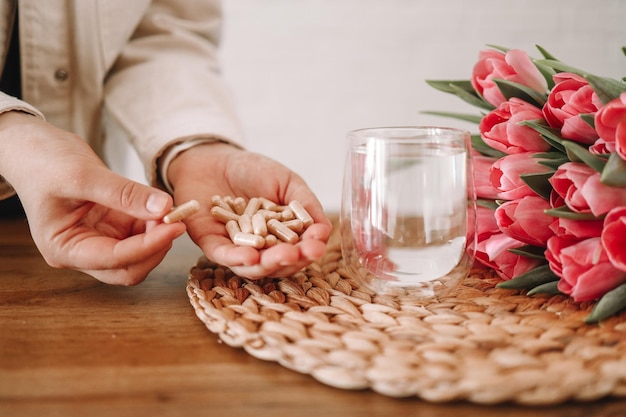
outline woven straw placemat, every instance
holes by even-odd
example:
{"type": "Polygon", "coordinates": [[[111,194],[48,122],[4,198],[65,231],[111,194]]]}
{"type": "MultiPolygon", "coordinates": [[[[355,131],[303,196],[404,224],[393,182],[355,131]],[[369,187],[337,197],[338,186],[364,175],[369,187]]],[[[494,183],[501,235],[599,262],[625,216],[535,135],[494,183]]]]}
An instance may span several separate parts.
{"type": "Polygon", "coordinates": [[[565,296],[527,296],[517,292],[494,288],[499,279],[487,271],[475,271],[447,296],[421,304],[408,300],[378,296],[360,287],[350,276],[343,264],[338,239],[333,236],[326,257],[292,277],[284,279],[245,280],[202,257],[190,271],[187,292],[198,318],[227,345],[243,349],[256,358],[276,362],[285,367],[311,376],[324,384],[342,389],[369,389],[391,397],[418,397],[435,403],[462,400],[483,404],[510,402],[531,405],[548,405],[571,401],[589,401],[611,396],[626,397],[626,312],[596,325],[586,325],[583,320],[590,312],[591,304],[575,303],[565,296]]]}

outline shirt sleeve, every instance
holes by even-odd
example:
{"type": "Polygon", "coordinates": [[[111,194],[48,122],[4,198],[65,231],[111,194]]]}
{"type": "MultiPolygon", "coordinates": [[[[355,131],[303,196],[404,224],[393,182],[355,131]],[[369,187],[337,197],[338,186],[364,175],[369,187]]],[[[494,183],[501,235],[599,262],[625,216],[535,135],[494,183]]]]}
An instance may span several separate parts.
{"type": "MultiPolygon", "coordinates": [[[[0,114],[10,111],[19,111],[27,113],[39,118],[45,119],[41,112],[33,106],[25,102],[7,94],[0,92],[0,114]]],[[[8,198],[14,195],[15,191],[9,183],[0,174],[0,200],[8,198]]]]}
{"type": "Polygon", "coordinates": [[[106,111],[125,132],[136,149],[146,169],[146,175],[150,184],[160,187],[157,162],[165,151],[188,140],[200,138],[222,141],[242,146],[243,136],[229,91],[220,73],[217,56],[222,21],[221,6],[218,1],[188,1],[160,0],[154,1],[119,56],[106,81],[104,94],[106,111]]]}

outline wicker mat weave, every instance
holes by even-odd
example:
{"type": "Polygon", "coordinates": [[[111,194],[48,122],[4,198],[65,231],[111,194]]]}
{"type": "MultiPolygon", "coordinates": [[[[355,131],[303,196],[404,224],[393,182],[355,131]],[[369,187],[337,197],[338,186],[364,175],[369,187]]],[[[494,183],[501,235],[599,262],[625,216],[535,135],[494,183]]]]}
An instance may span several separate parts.
{"type": "Polygon", "coordinates": [[[590,401],[609,396],[626,397],[626,312],[597,325],[586,325],[583,321],[590,310],[590,305],[575,303],[563,296],[530,297],[512,291],[493,288],[499,280],[489,272],[475,271],[446,297],[423,304],[377,296],[362,289],[349,275],[343,265],[337,239],[331,239],[327,255],[319,262],[288,279],[245,280],[201,257],[190,270],[187,293],[199,319],[226,344],[243,349],[256,358],[276,362],[287,368],[310,375],[322,383],[342,389],[370,389],[383,395],[395,397],[418,397],[435,403],[462,400],[484,404],[507,402],[531,405],[546,405],[572,401],[590,401]]]}

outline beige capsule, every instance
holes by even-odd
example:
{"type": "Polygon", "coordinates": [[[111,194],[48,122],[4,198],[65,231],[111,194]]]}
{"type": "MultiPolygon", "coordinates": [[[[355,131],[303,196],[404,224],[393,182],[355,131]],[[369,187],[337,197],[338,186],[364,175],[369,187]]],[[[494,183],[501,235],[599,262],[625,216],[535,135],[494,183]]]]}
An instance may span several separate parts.
{"type": "Polygon", "coordinates": [[[234,236],[233,241],[236,245],[245,246],[250,246],[255,248],[260,249],[264,247],[266,242],[264,237],[260,236],[250,233],[239,232],[234,236]]]}
{"type": "Polygon", "coordinates": [[[215,195],[211,197],[211,205],[220,207],[225,210],[228,211],[233,211],[232,207],[225,199],[220,196],[216,195],[215,195]]]}
{"type": "Polygon", "coordinates": [[[279,239],[285,242],[293,244],[299,240],[299,237],[297,233],[290,229],[281,222],[275,219],[270,219],[267,223],[268,230],[273,234],[279,239]]]}
{"type": "Polygon", "coordinates": [[[213,205],[217,205],[222,201],[222,197],[218,195],[213,195],[210,200],[212,206],[213,205]]]}
{"type": "Polygon", "coordinates": [[[233,208],[236,213],[240,215],[243,214],[246,208],[247,204],[246,200],[242,197],[236,197],[233,201],[233,208]]]}
{"type": "Polygon", "coordinates": [[[239,233],[241,233],[241,229],[240,229],[238,221],[234,220],[230,220],[226,222],[225,226],[228,234],[232,242],[233,241],[234,241],[235,236],[239,233]]]}
{"type": "Polygon", "coordinates": [[[240,216],[238,220],[239,226],[242,232],[245,233],[254,233],[252,219],[250,215],[245,213],[240,216]]]}
{"type": "Polygon", "coordinates": [[[192,215],[196,213],[200,210],[200,206],[197,200],[190,200],[174,208],[167,214],[163,218],[163,222],[168,224],[177,222],[192,215]]]}
{"type": "Polygon", "coordinates": [[[232,210],[233,206],[234,197],[230,196],[225,196],[221,198],[232,210]]]}
{"type": "Polygon", "coordinates": [[[276,209],[280,206],[274,202],[264,197],[259,197],[260,205],[261,208],[263,209],[276,211],[276,209]]]}
{"type": "Polygon", "coordinates": [[[298,200],[294,200],[289,203],[290,209],[294,212],[295,216],[299,219],[304,223],[305,227],[307,227],[314,223],[314,220],[308,212],[302,205],[298,200]]]}
{"type": "Polygon", "coordinates": [[[284,222],[287,221],[296,219],[296,215],[295,214],[290,208],[287,208],[282,211],[281,212],[281,216],[280,220],[284,222]]]}
{"type": "Polygon", "coordinates": [[[259,209],[261,205],[261,202],[259,198],[253,197],[248,202],[243,214],[247,214],[251,216],[255,214],[259,209]]]}
{"type": "Polygon", "coordinates": [[[291,219],[293,220],[283,221],[282,224],[284,225],[295,232],[299,234],[304,230],[304,223],[299,219],[291,219]]]}
{"type": "Polygon", "coordinates": [[[263,247],[268,248],[274,246],[278,243],[278,239],[275,235],[269,234],[264,237],[265,241],[265,246],[263,247]]]}
{"type": "Polygon", "coordinates": [[[238,221],[239,217],[234,211],[227,210],[220,206],[215,206],[211,208],[210,212],[212,216],[223,223],[230,221],[228,220],[233,220],[238,221]]]}
{"type": "Polygon", "coordinates": [[[265,218],[262,213],[257,212],[257,213],[253,215],[251,221],[252,221],[253,233],[262,236],[266,236],[268,232],[267,226],[267,222],[265,218]]]}
{"type": "Polygon", "coordinates": [[[261,214],[266,220],[267,221],[271,219],[281,220],[281,213],[275,211],[262,209],[257,212],[257,213],[261,214]]]}

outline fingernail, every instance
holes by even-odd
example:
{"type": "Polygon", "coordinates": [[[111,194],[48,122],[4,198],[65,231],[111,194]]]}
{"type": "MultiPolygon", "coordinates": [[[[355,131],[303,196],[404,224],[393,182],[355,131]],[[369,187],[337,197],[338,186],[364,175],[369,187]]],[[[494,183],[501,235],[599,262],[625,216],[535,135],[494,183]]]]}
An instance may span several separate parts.
{"type": "Polygon", "coordinates": [[[152,213],[157,214],[162,213],[168,203],[169,197],[166,195],[155,193],[156,194],[151,194],[148,198],[146,205],[147,210],[152,213]]]}

